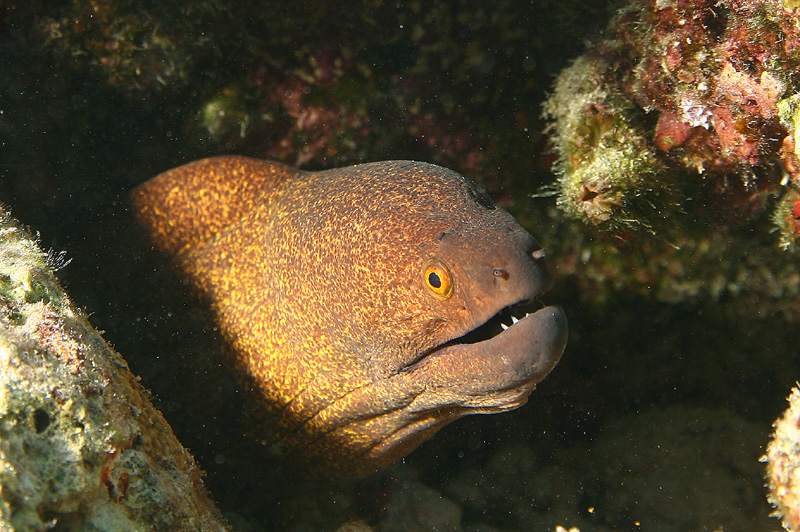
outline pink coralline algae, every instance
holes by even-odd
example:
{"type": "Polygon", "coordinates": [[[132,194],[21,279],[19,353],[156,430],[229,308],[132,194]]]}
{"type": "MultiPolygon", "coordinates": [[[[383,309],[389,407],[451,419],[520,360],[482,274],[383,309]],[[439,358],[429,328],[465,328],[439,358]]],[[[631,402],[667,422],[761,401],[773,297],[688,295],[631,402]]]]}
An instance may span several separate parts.
{"type": "Polygon", "coordinates": [[[473,124],[450,120],[448,111],[439,107],[419,78],[406,79],[396,74],[382,81],[386,94],[376,89],[373,70],[350,53],[322,46],[299,54],[298,64],[291,68],[280,68],[264,63],[253,69],[248,78],[232,83],[207,100],[200,111],[197,123],[205,134],[235,151],[245,150],[262,157],[280,160],[298,166],[328,164],[342,156],[348,161],[363,161],[376,149],[375,141],[390,146],[412,139],[438,162],[474,172],[485,160],[484,149],[488,142],[473,124]]]}
{"type": "Polygon", "coordinates": [[[308,68],[297,72],[275,88],[270,99],[282,108],[291,125],[282,138],[278,139],[266,155],[285,161],[294,155],[295,159],[294,164],[301,166],[315,158],[334,157],[342,147],[353,149],[370,132],[368,116],[365,111],[358,108],[336,103],[326,97],[325,102],[315,103],[308,101],[315,87],[321,87],[325,90],[331,90],[345,74],[344,69],[326,54],[321,54],[312,58],[308,68]]]}
{"type": "MultiPolygon", "coordinates": [[[[656,0],[652,2],[633,1],[613,19],[603,37],[561,74],[544,110],[550,122],[550,136],[558,157],[560,205],[569,213],[589,223],[617,231],[642,228],[655,232],[680,213],[695,214],[726,213],[711,222],[721,225],[742,221],[788,196],[800,191],[800,172],[795,141],[800,115],[797,111],[800,88],[800,19],[793,5],[779,0],[656,0]]],[[[784,248],[798,243],[797,224],[778,222],[784,248]]]]}
{"type": "Polygon", "coordinates": [[[453,131],[449,131],[438,122],[434,114],[419,113],[411,117],[411,125],[409,129],[414,137],[424,142],[430,149],[435,151],[440,157],[447,159],[458,160],[467,168],[476,168],[484,160],[484,156],[477,141],[475,131],[469,128],[453,131]]]}
{"type": "Polygon", "coordinates": [[[277,73],[275,69],[266,65],[256,68],[244,87],[234,84],[224,88],[204,105],[200,114],[199,123],[212,137],[223,138],[229,147],[240,149],[247,143],[260,146],[256,151],[262,156],[290,162],[299,167],[313,160],[320,161],[335,157],[342,151],[355,152],[371,130],[367,110],[361,105],[353,105],[335,96],[351,73],[352,64],[324,50],[319,50],[308,55],[304,64],[287,73],[277,73]],[[281,78],[276,82],[271,78],[276,75],[281,78]]]}

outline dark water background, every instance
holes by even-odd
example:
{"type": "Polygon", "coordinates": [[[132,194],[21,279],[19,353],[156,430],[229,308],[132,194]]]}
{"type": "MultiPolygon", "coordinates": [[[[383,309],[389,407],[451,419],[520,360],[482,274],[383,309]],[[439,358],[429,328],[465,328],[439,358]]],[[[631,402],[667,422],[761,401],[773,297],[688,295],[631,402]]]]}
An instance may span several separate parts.
{"type": "MultiPolygon", "coordinates": [[[[169,369],[151,355],[170,322],[161,306],[149,308],[151,271],[141,271],[136,240],[125,232],[124,198],[131,188],[164,170],[201,157],[230,153],[270,158],[312,170],[381,159],[418,159],[445,165],[479,181],[550,249],[558,285],[549,299],[566,307],[572,334],[564,359],[523,408],[509,414],[463,420],[449,427],[388,473],[315,502],[302,498],[252,517],[228,508],[240,529],[260,529],[259,519],[284,529],[320,526],[333,530],[350,517],[363,517],[382,530],[434,530],[424,515],[445,515],[455,507],[462,513],[452,530],[546,530],[558,523],[590,530],[696,530],[725,523],[726,530],[775,530],[778,521],[769,521],[758,458],[797,374],[797,316],[778,308],[768,294],[740,294],[733,290],[677,290],[669,301],[642,288],[634,267],[582,272],[579,257],[608,252],[605,240],[562,218],[551,199],[531,196],[553,180],[540,108],[556,74],[603,27],[612,11],[604,2],[455,2],[413,3],[358,2],[344,9],[337,3],[250,3],[224,0],[191,2],[7,1],[0,3],[0,199],[21,221],[40,233],[43,247],[66,251],[72,262],[59,273],[69,292],[137,372],[145,377],[169,369]],[[406,525],[393,525],[392,502],[407,499],[406,525]]],[[[743,256],[734,254],[716,264],[686,265],[708,273],[708,284],[743,256]]],[[[748,243],[762,238],[743,226],[740,244],[770,268],[769,253],[748,243]]],[[[644,248],[625,252],[644,265],[663,257],[644,248]]],[[[168,418],[181,414],[162,404],[168,418]]]]}

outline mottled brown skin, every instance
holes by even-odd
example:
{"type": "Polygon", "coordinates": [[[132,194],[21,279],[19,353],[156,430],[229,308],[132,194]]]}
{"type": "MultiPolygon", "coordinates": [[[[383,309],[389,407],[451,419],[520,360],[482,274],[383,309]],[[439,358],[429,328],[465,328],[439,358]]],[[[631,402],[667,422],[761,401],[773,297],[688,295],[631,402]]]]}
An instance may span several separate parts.
{"type": "Polygon", "coordinates": [[[410,161],[381,162],[319,172],[303,172],[280,164],[241,157],[221,157],[198,161],[161,174],[132,192],[134,212],[158,248],[173,257],[182,272],[209,301],[218,326],[240,370],[255,384],[261,407],[272,415],[263,432],[278,434],[287,453],[298,450],[308,460],[350,477],[368,473],[403,457],[444,425],[466,414],[499,412],[519,407],[560,358],[566,341],[566,320],[560,308],[543,307],[501,333],[496,315],[509,306],[527,304],[552,285],[539,245],[514,219],[462,176],[438,166],[410,161]],[[448,266],[455,286],[449,299],[437,299],[425,284],[422,268],[432,258],[448,266]],[[482,326],[484,342],[459,338],[482,326]]]}

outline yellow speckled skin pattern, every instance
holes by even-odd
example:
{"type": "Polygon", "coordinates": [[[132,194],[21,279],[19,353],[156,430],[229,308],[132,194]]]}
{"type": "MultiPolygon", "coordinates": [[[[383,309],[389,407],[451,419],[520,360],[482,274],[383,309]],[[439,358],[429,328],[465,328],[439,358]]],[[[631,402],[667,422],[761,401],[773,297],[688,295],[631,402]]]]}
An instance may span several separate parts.
{"type": "Polygon", "coordinates": [[[534,387],[557,364],[566,342],[566,320],[560,308],[536,306],[503,331],[499,324],[503,310],[528,305],[552,284],[539,244],[509,215],[461,175],[435,165],[406,161],[379,162],[319,172],[305,172],[276,163],[241,157],[221,157],[198,161],[163,173],[134,190],[131,197],[136,220],[148,231],[155,246],[173,259],[184,276],[206,297],[236,367],[256,389],[259,407],[268,413],[269,425],[252,428],[254,439],[276,434],[285,452],[347,477],[366,474],[401,458],[444,425],[465,414],[505,411],[523,404],[534,387]],[[453,285],[448,297],[436,297],[426,285],[425,267],[432,259],[443,266],[453,285]]]}

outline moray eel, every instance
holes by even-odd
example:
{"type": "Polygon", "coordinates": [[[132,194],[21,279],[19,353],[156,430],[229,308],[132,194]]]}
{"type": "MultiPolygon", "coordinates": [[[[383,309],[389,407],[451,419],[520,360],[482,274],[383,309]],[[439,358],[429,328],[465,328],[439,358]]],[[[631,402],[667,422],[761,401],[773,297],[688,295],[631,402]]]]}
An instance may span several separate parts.
{"type": "Polygon", "coordinates": [[[503,412],[520,406],[559,360],[567,339],[566,318],[560,308],[539,304],[535,298],[553,286],[542,248],[505,210],[496,206],[485,192],[459,174],[439,166],[411,161],[380,162],[318,172],[302,171],[273,162],[233,156],[205,159],[165,172],[135,189],[131,196],[134,214],[158,249],[172,258],[184,277],[204,295],[236,367],[253,383],[260,405],[273,416],[264,431],[278,434],[288,455],[293,452],[344,476],[361,476],[403,457],[443,426],[467,414],[503,412]]]}

